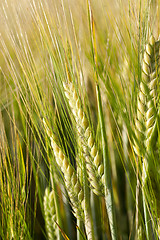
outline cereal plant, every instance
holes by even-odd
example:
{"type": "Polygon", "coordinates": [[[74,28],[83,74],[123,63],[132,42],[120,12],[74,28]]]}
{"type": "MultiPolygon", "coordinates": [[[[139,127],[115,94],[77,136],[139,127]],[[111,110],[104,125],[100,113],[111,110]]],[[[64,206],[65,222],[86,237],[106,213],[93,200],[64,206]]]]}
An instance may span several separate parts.
{"type": "Polygon", "coordinates": [[[160,0],[154,0],[115,0],[111,1],[105,0],[96,1],[54,0],[1,0],[0,5],[0,143],[0,240],[17,240],[21,239],[40,240],[77,240],[146,240],[160,240],[160,96],[160,80],[159,76],[160,60],[160,0]]]}

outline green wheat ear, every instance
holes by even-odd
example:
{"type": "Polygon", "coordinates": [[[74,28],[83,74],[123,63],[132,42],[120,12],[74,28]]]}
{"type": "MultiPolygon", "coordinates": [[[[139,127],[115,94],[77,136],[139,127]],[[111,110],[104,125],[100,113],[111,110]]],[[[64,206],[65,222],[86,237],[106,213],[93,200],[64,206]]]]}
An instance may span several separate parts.
{"type": "Polygon", "coordinates": [[[49,137],[50,137],[51,143],[51,144],[55,157],[57,163],[64,175],[65,184],[69,197],[71,201],[72,207],[74,211],[74,214],[76,218],[83,219],[84,217],[83,208],[84,210],[84,193],[78,178],[74,168],[73,168],[68,159],[62,151],[60,147],[59,147],[54,139],[54,135],[49,130],[47,125],[44,119],[43,120],[44,126],[49,137]]]}
{"type": "Polygon", "coordinates": [[[137,140],[135,142],[134,149],[137,155],[143,159],[142,164],[143,168],[142,169],[142,191],[144,214],[147,239],[151,238],[152,233],[150,225],[150,221],[151,219],[149,214],[147,205],[148,201],[148,197],[151,197],[148,195],[149,185],[150,185],[154,193],[157,204],[159,201],[159,195],[160,191],[159,184],[160,181],[159,174],[154,163],[153,158],[150,159],[151,155],[156,148],[156,144],[157,136],[156,132],[158,131],[158,105],[157,107],[158,102],[158,98],[157,89],[158,85],[159,53],[159,49],[160,41],[155,41],[154,36],[150,36],[149,42],[146,46],[143,59],[142,66],[142,79],[140,84],[140,88],[137,100],[137,116],[135,120],[135,133],[137,140]]]}
{"type": "Polygon", "coordinates": [[[157,103],[158,95],[157,97],[158,75],[158,71],[159,49],[160,41],[155,41],[154,37],[152,36],[151,36],[145,50],[142,66],[142,79],[140,85],[140,89],[137,100],[137,116],[135,120],[135,134],[138,141],[135,141],[134,149],[136,153],[138,156],[142,156],[141,148],[149,150],[153,145],[154,139],[155,141],[156,136],[155,131],[156,133],[157,115],[158,111],[157,110],[157,103]]]}
{"type": "Polygon", "coordinates": [[[102,158],[101,158],[93,136],[92,131],[90,128],[88,120],[84,111],[82,108],[80,100],[78,96],[73,82],[68,81],[68,83],[64,83],[65,94],[70,106],[76,121],[77,133],[79,137],[83,149],[83,153],[86,161],[86,165],[88,177],[92,187],[93,192],[97,195],[102,196],[100,195],[104,195],[104,167],[103,163],[102,158]]]}
{"type": "Polygon", "coordinates": [[[44,196],[44,202],[43,200],[44,210],[45,222],[46,230],[48,237],[49,240],[58,239],[57,235],[58,233],[58,229],[56,223],[57,219],[56,214],[54,200],[54,193],[52,190],[50,193],[49,188],[46,188],[44,196]]]}
{"type": "Polygon", "coordinates": [[[83,189],[83,185],[80,183],[79,179],[75,170],[70,163],[69,159],[68,159],[62,151],[60,147],[59,147],[54,139],[54,136],[49,129],[44,119],[43,118],[43,123],[47,133],[50,138],[51,142],[51,144],[55,157],[55,159],[58,165],[63,173],[65,184],[71,204],[72,205],[73,213],[77,219],[84,221],[86,231],[87,239],[90,240],[94,240],[94,232],[92,226],[92,220],[89,211],[86,206],[87,206],[86,201],[85,194],[83,189]]]}

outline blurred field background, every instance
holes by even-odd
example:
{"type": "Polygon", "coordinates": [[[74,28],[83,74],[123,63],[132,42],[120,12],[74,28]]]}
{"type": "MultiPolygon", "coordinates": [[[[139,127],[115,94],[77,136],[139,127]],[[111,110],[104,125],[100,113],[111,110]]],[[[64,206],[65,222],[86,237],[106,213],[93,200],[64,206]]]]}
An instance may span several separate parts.
{"type": "MultiPolygon", "coordinates": [[[[78,79],[77,87],[86,111],[92,124],[99,147],[101,150],[100,132],[95,85],[95,71],[93,63],[87,1],[79,0],[0,0],[0,7],[0,203],[0,233],[1,239],[48,239],[45,227],[43,208],[43,198],[46,186],[51,186],[50,170],[54,157],[41,120],[46,117],[53,131],[63,131],[72,136],[72,131],[65,122],[63,114],[64,108],[69,117],[69,113],[62,89],[62,83],[66,76],[66,63],[73,70],[74,79],[78,79]]],[[[160,0],[111,0],[91,0],[90,3],[95,29],[97,69],[100,80],[100,85],[112,173],[113,190],[118,230],[118,239],[138,239],[135,232],[137,211],[136,201],[137,175],[137,168],[136,157],[133,151],[132,141],[133,129],[133,121],[136,111],[137,90],[141,79],[141,64],[145,46],[152,33],[157,40],[160,33],[160,0]]],[[[76,220],[72,214],[70,227],[67,223],[68,218],[65,206],[69,208],[63,193],[63,181],[56,171],[56,175],[57,193],[59,199],[63,230],[70,239],[76,239],[76,229],[75,224],[76,220]]],[[[101,214],[99,218],[102,226],[98,225],[96,239],[111,239],[108,228],[108,220],[105,212],[104,201],[98,199],[101,203],[101,214]]],[[[76,148],[74,140],[71,147],[76,148]]]]}

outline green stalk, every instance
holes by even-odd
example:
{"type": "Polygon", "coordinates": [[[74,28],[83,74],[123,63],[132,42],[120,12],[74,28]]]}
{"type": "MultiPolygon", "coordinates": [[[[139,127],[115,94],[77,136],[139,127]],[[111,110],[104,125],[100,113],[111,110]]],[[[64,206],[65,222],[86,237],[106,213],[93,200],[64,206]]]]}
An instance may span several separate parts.
{"type": "Polygon", "coordinates": [[[136,191],[136,206],[135,221],[135,234],[136,238],[138,238],[137,235],[138,235],[139,223],[139,198],[140,188],[139,184],[140,186],[138,171],[138,167],[137,170],[137,176],[136,191]]]}
{"type": "Polygon", "coordinates": [[[91,209],[90,202],[90,190],[88,186],[89,186],[89,183],[88,182],[86,168],[85,162],[83,159],[83,165],[82,169],[83,177],[83,184],[84,192],[85,206],[84,210],[85,220],[85,224],[86,232],[88,239],[96,240],[95,239],[94,230],[93,226],[93,222],[91,209]]]}
{"type": "Polygon", "coordinates": [[[83,225],[81,220],[77,218],[77,228],[78,226],[77,233],[77,240],[84,240],[84,239],[81,232],[82,226],[83,225]]]}
{"type": "Polygon", "coordinates": [[[147,192],[146,186],[146,182],[148,178],[148,163],[146,159],[143,159],[143,165],[142,182],[142,190],[143,206],[144,214],[145,222],[146,234],[147,240],[153,239],[152,238],[151,221],[150,216],[147,205],[146,190],[147,192]]]}
{"type": "MultiPolygon", "coordinates": [[[[57,218],[57,222],[60,227],[62,227],[62,224],[60,212],[60,206],[58,196],[55,182],[54,177],[54,172],[53,167],[54,167],[52,164],[50,171],[50,175],[52,187],[54,191],[55,194],[54,195],[55,206],[57,218]]],[[[58,240],[62,240],[62,238],[63,240],[62,235],[59,227],[58,230],[58,240]]]]}
{"type": "Polygon", "coordinates": [[[124,158],[126,162],[126,192],[127,211],[127,216],[128,220],[129,228],[131,228],[132,216],[133,197],[132,196],[131,185],[130,181],[131,177],[130,171],[129,167],[130,169],[130,161],[128,155],[128,147],[129,143],[128,142],[127,129],[125,123],[123,123],[122,139],[123,143],[124,157],[124,158]]]}
{"type": "Polygon", "coordinates": [[[95,195],[92,190],[91,193],[91,207],[93,222],[94,231],[95,239],[98,239],[99,236],[99,239],[103,239],[103,233],[102,218],[101,214],[102,206],[101,199],[100,197],[95,195]]]}
{"type": "Polygon", "coordinates": [[[103,112],[102,108],[102,104],[99,86],[97,82],[96,88],[98,107],[98,112],[99,116],[101,133],[102,139],[103,156],[104,164],[104,168],[105,184],[104,189],[105,187],[105,201],[108,214],[110,228],[112,240],[114,240],[118,239],[117,230],[115,213],[115,209],[113,197],[112,181],[111,176],[111,167],[109,157],[107,141],[105,126],[103,112]]]}
{"type": "Polygon", "coordinates": [[[146,234],[147,240],[148,240],[152,239],[151,228],[150,220],[150,216],[147,208],[146,200],[144,190],[145,192],[144,188],[142,191],[143,195],[142,193],[143,201],[143,206],[144,214],[145,222],[146,234]]]}

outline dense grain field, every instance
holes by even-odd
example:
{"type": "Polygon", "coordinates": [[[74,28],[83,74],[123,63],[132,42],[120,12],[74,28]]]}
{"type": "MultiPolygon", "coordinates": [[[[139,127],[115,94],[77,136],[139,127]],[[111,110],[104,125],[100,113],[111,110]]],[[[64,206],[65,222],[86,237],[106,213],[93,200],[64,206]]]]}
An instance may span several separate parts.
{"type": "Polygon", "coordinates": [[[21,239],[38,240],[46,239],[51,240],[128,240],[160,240],[160,97],[160,82],[159,71],[160,65],[160,0],[102,0],[98,1],[92,0],[45,0],[0,0],[0,7],[0,240],[17,240],[21,239]]]}

